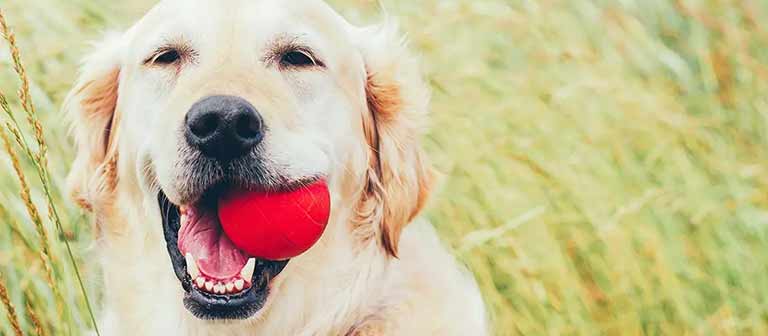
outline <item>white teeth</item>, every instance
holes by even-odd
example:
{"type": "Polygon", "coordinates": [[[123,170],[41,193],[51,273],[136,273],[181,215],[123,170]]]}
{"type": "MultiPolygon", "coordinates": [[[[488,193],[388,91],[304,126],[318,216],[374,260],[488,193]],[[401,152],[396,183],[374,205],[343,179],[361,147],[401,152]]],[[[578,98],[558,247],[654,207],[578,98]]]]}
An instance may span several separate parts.
{"type": "Polygon", "coordinates": [[[191,278],[192,279],[197,279],[200,275],[200,273],[196,264],[196,261],[194,257],[191,253],[187,253],[185,257],[187,266],[187,271],[191,278]]]}
{"type": "Polygon", "coordinates": [[[255,269],[255,258],[250,258],[247,263],[242,269],[240,274],[241,278],[249,280],[249,282],[252,277],[255,269]]]}
{"type": "Polygon", "coordinates": [[[231,279],[227,282],[224,282],[215,280],[207,279],[203,276],[198,276],[193,283],[199,289],[208,293],[220,295],[232,294],[241,292],[249,286],[249,282],[241,278],[231,279]]]}

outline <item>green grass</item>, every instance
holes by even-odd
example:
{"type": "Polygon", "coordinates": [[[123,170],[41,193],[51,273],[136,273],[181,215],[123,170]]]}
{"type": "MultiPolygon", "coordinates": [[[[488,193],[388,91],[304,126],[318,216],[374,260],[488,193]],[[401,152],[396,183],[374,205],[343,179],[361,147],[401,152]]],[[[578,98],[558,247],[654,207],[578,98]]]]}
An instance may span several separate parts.
{"type": "MultiPolygon", "coordinates": [[[[475,0],[383,0],[388,13],[398,17],[420,55],[434,91],[432,130],[426,142],[434,161],[445,175],[427,213],[446,241],[477,276],[489,306],[497,335],[632,334],[768,335],[768,210],[768,28],[768,5],[764,1],[690,0],[559,1],[475,0]]],[[[48,140],[53,197],[78,260],[91,259],[89,222],[62,194],[61,188],[73,150],[57,107],[74,79],[77,60],[105,27],[125,27],[148,6],[145,0],[126,5],[83,0],[6,0],[0,4],[15,31],[30,78],[32,94],[48,140]]],[[[45,221],[54,267],[54,285],[62,296],[54,296],[39,255],[41,243],[19,195],[19,185],[6,154],[1,155],[0,183],[0,272],[25,332],[35,333],[27,305],[39,318],[46,335],[80,335],[89,325],[88,314],[60,235],[51,221],[45,221]]],[[[378,9],[376,1],[332,1],[353,22],[374,22],[378,9]]],[[[19,86],[3,43],[0,53],[0,91],[11,98],[19,86]]],[[[81,263],[91,300],[99,306],[98,271],[93,263],[81,263]]],[[[47,206],[31,160],[22,162],[44,218],[47,206]]],[[[4,309],[0,308],[0,334],[14,334],[4,309]]],[[[14,111],[24,121],[18,100],[12,100],[14,111]]]]}

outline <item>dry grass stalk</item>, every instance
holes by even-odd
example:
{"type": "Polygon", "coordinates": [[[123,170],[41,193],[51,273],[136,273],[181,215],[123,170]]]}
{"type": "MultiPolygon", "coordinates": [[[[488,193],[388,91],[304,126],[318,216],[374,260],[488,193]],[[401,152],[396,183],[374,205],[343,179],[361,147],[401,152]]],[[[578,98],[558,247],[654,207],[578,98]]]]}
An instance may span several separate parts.
{"type": "Polygon", "coordinates": [[[47,335],[42,327],[41,321],[34,310],[31,306],[32,305],[27,304],[26,306],[27,310],[27,314],[29,317],[31,321],[36,334],[39,336],[43,336],[47,335]]]}
{"type": "MultiPolygon", "coordinates": [[[[14,170],[18,178],[20,186],[20,196],[32,221],[35,225],[35,227],[40,238],[42,252],[48,259],[50,256],[50,249],[48,235],[38,210],[31,198],[31,191],[17,154],[12,145],[7,133],[3,130],[0,134],[0,138],[2,138],[4,149],[9,156],[14,170]]],[[[8,125],[5,125],[16,138],[17,133],[8,125]]],[[[52,275],[49,275],[49,280],[52,280],[52,275]]],[[[46,269],[50,268],[46,265],[46,269]]]]}
{"type": "MultiPolygon", "coordinates": [[[[5,112],[12,118],[15,128],[9,128],[14,135],[16,141],[23,147],[27,147],[27,153],[36,164],[46,194],[49,194],[50,186],[50,177],[48,173],[47,147],[43,131],[42,125],[36,114],[30,91],[28,76],[26,70],[21,61],[21,56],[20,51],[17,45],[15,35],[9,27],[1,10],[0,11],[0,32],[8,42],[14,70],[17,74],[21,84],[18,94],[22,107],[26,114],[26,118],[33,131],[34,136],[38,146],[38,153],[34,154],[22,137],[20,133],[20,126],[9,110],[5,112]]],[[[60,228],[60,222],[51,201],[49,199],[48,212],[48,218],[60,228]]],[[[4,110],[7,106],[7,100],[3,97],[4,103],[4,110]]]]}
{"type": "Polygon", "coordinates": [[[0,220],[2,220],[7,224],[11,231],[12,235],[16,236],[23,243],[26,248],[25,254],[31,251],[35,251],[34,245],[28,239],[22,232],[17,221],[8,211],[4,205],[0,204],[0,220]]]}
{"type": "Polygon", "coordinates": [[[29,302],[34,302],[34,301],[29,291],[26,295],[27,299],[26,310],[30,321],[34,329],[36,335],[41,336],[46,336],[47,334],[44,328],[43,329],[43,324],[34,308],[30,304],[29,302]]]}
{"type": "Polygon", "coordinates": [[[21,57],[19,49],[17,45],[15,35],[12,30],[8,26],[2,11],[0,11],[0,32],[8,42],[14,69],[18,75],[21,82],[21,86],[18,93],[22,108],[26,113],[27,120],[34,131],[34,135],[38,145],[38,151],[37,158],[42,166],[47,167],[47,146],[44,139],[42,124],[36,115],[34,106],[30,92],[29,81],[26,70],[21,61],[21,57]]]}
{"type": "MultiPolygon", "coordinates": [[[[0,109],[2,109],[11,121],[9,128],[16,130],[20,129],[19,125],[13,114],[9,104],[6,96],[0,91],[0,109]]],[[[20,132],[13,132],[15,142],[25,151],[25,154],[34,160],[36,156],[31,151],[20,132]]],[[[37,165],[37,162],[32,162],[36,165],[37,165]]]]}
{"type": "MultiPolygon", "coordinates": [[[[31,197],[31,191],[17,154],[13,148],[10,139],[4,130],[0,130],[0,135],[5,151],[9,155],[14,171],[18,178],[20,186],[20,196],[31,219],[35,226],[40,242],[41,249],[39,256],[45,270],[46,281],[54,293],[59,300],[58,304],[61,308],[61,297],[55,284],[52,264],[53,260],[51,256],[51,252],[48,235],[39,212],[31,197]]],[[[5,125],[15,138],[20,136],[10,125],[5,125]]]]}
{"type": "Polygon", "coordinates": [[[11,325],[11,328],[16,336],[23,336],[23,333],[19,323],[18,317],[16,313],[15,309],[9,298],[7,288],[5,285],[4,277],[0,276],[0,300],[5,307],[7,312],[7,317],[11,325]]]}
{"type": "MultiPolygon", "coordinates": [[[[47,147],[44,137],[42,126],[39,119],[36,115],[30,92],[28,76],[22,63],[19,49],[14,34],[9,27],[1,9],[0,11],[0,32],[8,43],[15,71],[21,82],[19,93],[21,104],[26,114],[27,120],[32,128],[38,147],[38,151],[36,155],[28,144],[18,123],[8,105],[7,99],[0,92],[0,106],[12,121],[5,125],[13,135],[16,141],[29,157],[35,167],[43,189],[48,205],[48,218],[53,221],[60,234],[65,235],[61,219],[54,204],[51,188],[51,179],[47,164],[47,147]]],[[[89,298],[81,277],[78,265],[69,243],[65,238],[64,243],[88,311],[95,333],[99,336],[99,332],[89,298]]],[[[52,290],[58,299],[59,312],[63,307],[63,299],[58,290],[53,284],[51,265],[51,256],[48,249],[43,254],[44,263],[52,290]]],[[[36,225],[40,222],[41,239],[45,240],[45,248],[47,249],[47,238],[39,212],[29,200],[23,199],[29,210],[35,208],[30,213],[36,225]]],[[[6,134],[2,132],[3,141],[9,154],[15,155],[6,134]]],[[[14,167],[20,179],[23,179],[17,157],[13,157],[14,167]]],[[[25,194],[29,194],[28,186],[25,194]]]]}

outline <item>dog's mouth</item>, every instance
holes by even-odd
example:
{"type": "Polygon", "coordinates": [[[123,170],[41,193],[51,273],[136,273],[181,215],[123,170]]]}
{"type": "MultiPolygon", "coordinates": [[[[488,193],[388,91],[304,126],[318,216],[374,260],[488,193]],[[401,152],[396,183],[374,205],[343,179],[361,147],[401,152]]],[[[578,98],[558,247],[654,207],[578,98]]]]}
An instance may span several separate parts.
{"type": "Polygon", "coordinates": [[[284,269],[288,261],[269,261],[252,257],[235,246],[222,228],[218,216],[218,199],[224,187],[220,186],[205,193],[205,197],[190,205],[174,205],[161,190],[158,196],[162,217],[165,240],[175,273],[185,291],[184,303],[187,309],[198,318],[209,320],[224,319],[232,320],[249,318],[262,309],[269,295],[271,281],[284,269]]]}

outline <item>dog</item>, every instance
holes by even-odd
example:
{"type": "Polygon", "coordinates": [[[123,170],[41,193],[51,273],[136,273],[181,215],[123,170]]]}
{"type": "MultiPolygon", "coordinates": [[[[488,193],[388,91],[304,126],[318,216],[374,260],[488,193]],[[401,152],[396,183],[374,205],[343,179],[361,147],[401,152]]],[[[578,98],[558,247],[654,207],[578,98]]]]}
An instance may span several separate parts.
{"type": "Polygon", "coordinates": [[[107,35],[84,60],[80,74],[63,107],[72,125],[76,154],[67,182],[78,204],[93,213],[98,260],[103,271],[103,306],[98,326],[105,335],[487,335],[489,329],[484,303],[474,278],[443,248],[430,224],[417,217],[433,188],[435,175],[418,140],[425,128],[430,94],[414,59],[392,20],[366,27],[353,26],[321,0],[166,0],[159,3],[127,31],[107,35]],[[319,179],[326,181],[331,199],[330,220],[320,240],[306,252],[289,260],[258,260],[247,268],[250,257],[231,244],[215,216],[208,216],[204,232],[211,243],[184,248],[192,258],[182,253],[180,226],[185,225],[189,209],[209,215],[216,208],[209,201],[232,189],[275,191],[295,190],[319,179]],[[211,285],[195,281],[206,257],[211,273],[240,270],[241,281],[211,285]]]}

